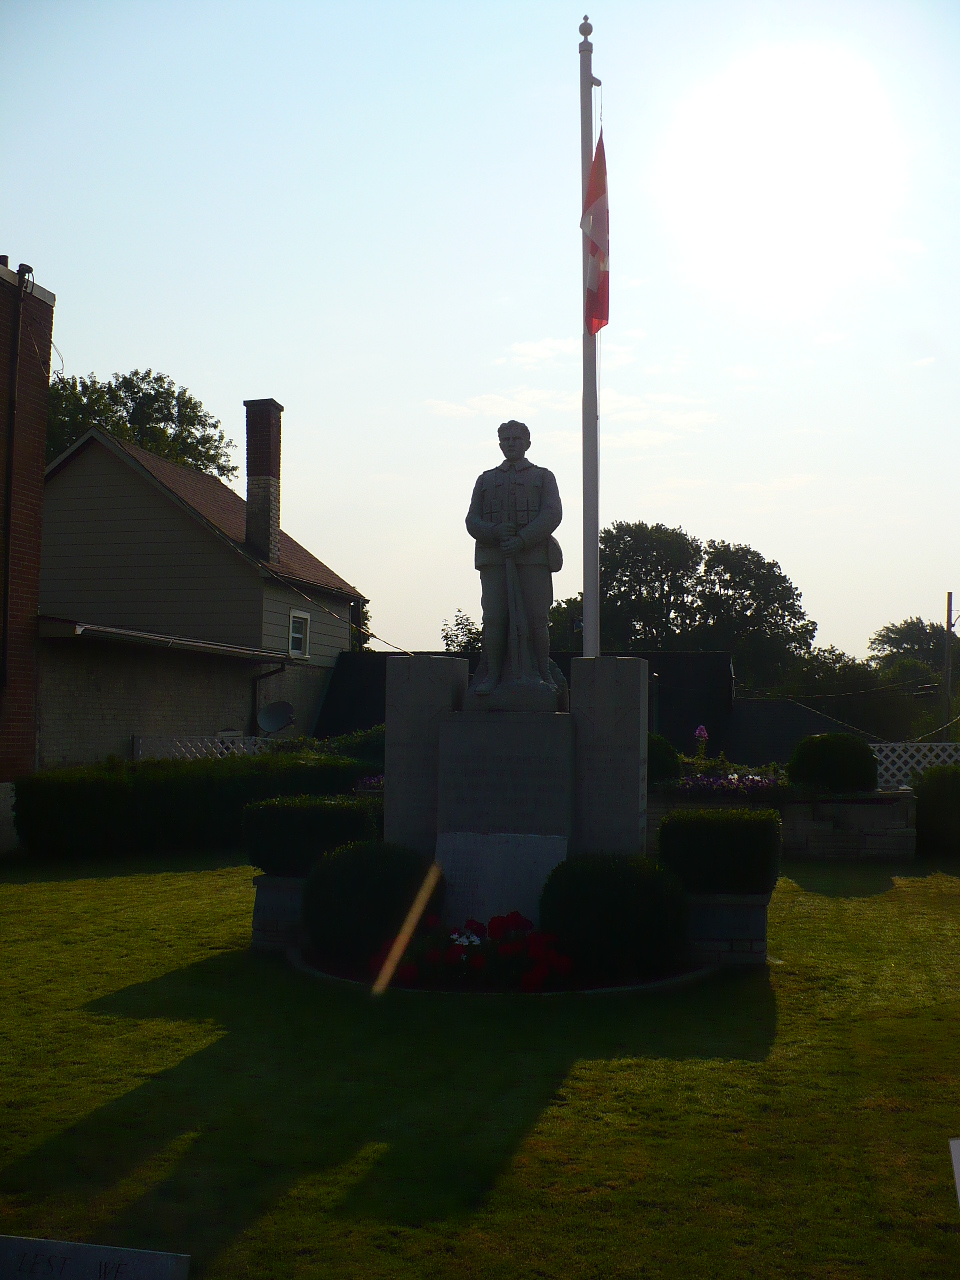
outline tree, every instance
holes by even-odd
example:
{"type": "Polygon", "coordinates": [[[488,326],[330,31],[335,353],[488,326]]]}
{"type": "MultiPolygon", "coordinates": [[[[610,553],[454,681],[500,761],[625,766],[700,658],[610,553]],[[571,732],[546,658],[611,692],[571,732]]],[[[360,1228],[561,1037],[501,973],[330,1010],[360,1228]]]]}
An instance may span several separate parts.
{"type": "Polygon", "coordinates": [[[467,615],[462,610],[457,609],[453,623],[443,620],[441,630],[445,652],[467,657],[478,656],[482,653],[482,629],[467,615]]]}
{"type": "Polygon", "coordinates": [[[94,427],[176,463],[225,478],[233,478],[239,469],[229,461],[234,442],[227,439],[219,423],[185,387],[178,387],[167,375],[134,369],[130,374],[114,374],[112,379],[101,383],[92,372],[87,378],[55,376],[50,385],[48,405],[47,458],[48,463],[94,427]]]}
{"type": "MultiPolygon", "coordinates": [[[[940,623],[926,622],[920,617],[911,617],[900,622],[888,624],[878,630],[869,642],[869,649],[875,663],[882,668],[890,668],[901,658],[911,658],[923,664],[933,672],[941,673],[944,668],[946,625],[940,623]]],[[[954,633],[951,648],[952,665],[956,667],[960,649],[960,641],[954,633]]]]}
{"type": "Polygon", "coordinates": [[[801,595],[776,562],[767,559],[748,545],[709,540],[706,547],[697,585],[697,621],[695,635],[700,647],[732,651],[738,673],[753,685],[768,685],[780,682],[794,660],[810,651],[818,624],[808,619],[801,605],[801,595]]]}
{"type": "Polygon", "coordinates": [[[367,647],[370,636],[370,615],[368,606],[365,602],[351,606],[350,617],[351,652],[363,652],[367,647]]]}
{"type": "Polygon", "coordinates": [[[697,623],[699,576],[704,551],[701,542],[678,528],[672,529],[660,523],[651,525],[618,521],[600,533],[601,635],[604,648],[616,650],[645,648],[656,649],[675,647],[679,637],[689,635],[697,623]]]}

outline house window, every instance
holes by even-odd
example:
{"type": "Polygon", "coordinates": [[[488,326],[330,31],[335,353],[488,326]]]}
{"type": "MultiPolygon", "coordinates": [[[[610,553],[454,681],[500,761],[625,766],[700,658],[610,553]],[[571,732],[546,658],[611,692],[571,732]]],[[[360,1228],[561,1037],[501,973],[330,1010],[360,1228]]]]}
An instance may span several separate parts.
{"type": "Polygon", "coordinates": [[[301,611],[291,610],[289,628],[289,652],[292,657],[309,658],[309,638],[310,618],[309,614],[301,611]]]}

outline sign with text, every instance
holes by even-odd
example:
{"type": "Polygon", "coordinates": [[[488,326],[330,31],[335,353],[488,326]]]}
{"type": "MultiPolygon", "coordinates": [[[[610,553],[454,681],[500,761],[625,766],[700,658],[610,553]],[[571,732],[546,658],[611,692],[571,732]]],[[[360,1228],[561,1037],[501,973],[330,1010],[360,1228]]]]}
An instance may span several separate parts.
{"type": "Polygon", "coordinates": [[[0,1280],[187,1280],[190,1260],[188,1255],[39,1239],[25,1238],[0,1235],[0,1280]]]}

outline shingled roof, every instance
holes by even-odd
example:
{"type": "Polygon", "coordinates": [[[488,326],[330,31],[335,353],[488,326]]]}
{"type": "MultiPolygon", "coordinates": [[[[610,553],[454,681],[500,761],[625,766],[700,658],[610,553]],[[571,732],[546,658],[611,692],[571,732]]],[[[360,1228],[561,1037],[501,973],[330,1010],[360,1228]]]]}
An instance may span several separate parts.
{"type": "MultiPolygon", "coordinates": [[[[67,454],[74,452],[93,437],[117,452],[127,455],[162,485],[205,520],[216,527],[249,556],[251,551],[245,547],[246,501],[216,477],[159,457],[137,446],[105,436],[95,429],[67,454]]],[[[339,576],[281,529],[279,564],[268,566],[280,576],[346,596],[358,601],[366,599],[358,590],[339,576]]],[[[51,466],[51,472],[68,459],[66,453],[51,466]]]]}

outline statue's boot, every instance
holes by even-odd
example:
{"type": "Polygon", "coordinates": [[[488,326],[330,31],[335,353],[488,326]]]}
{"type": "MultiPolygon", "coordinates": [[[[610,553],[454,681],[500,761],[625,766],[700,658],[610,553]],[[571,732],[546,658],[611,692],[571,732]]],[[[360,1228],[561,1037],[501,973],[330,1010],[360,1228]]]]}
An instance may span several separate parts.
{"type": "Polygon", "coordinates": [[[497,686],[498,682],[497,677],[488,675],[480,682],[474,686],[473,691],[477,696],[485,696],[491,694],[497,686]]]}

